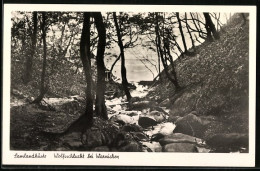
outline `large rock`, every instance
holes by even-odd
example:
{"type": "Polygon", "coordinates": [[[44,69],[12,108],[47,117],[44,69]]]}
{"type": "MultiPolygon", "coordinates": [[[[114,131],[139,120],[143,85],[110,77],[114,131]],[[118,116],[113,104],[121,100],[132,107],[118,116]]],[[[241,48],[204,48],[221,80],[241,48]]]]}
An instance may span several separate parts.
{"type": "Polygon", "coordinates": [[[173,133],[175,134],[168,135],[164,137],[159,140],[159,143],[163,146],[167,144],[176,143],[187,143],[198,144],[202,143],[202,140],[198,138],[191,136],[180,133],[173,133]]]}
{"type": "Polygon", "coordinates": [[[85,147],[92,148],[100,146],[110,146],[114,143],[114,139],[115,140],[119,130],[114,126],[111,122],[102,120],[102,119],[94,117],[94,123],[92,128],[83,133],[82,137],[82,141],[85,147]]]}
{"type": "Polygon", "coordinates": [[[143,130],[143,128],[138,125],[134,124],[127,124],[122,127],[122,131],[129,132],[142,132],[143,130]]]}
{"type": "Polygon", "coordinates": [[[161,133],[157,133],[152,135],[150,140],[153,141],[159,141],[159,140],[164,138],[166,136],[161,133]]]}
{"type": "Polygon", "coordinates": [[[205,129],[205,125],[204,127],[203,123],[200,118],[193,114],[189,114],[185,116],[176,120],[175,125],[176,123],[176,127],[173,132],[176,133],[181,133],[193,136],[198,137],[200,138],[204,136],[205,129]]]}
{"type": "Polygon", "coordinates": [[[133,132],[131,133],[133,137],[136,141],[148,141],[149,140],[148,136],[141,132],[133,132]]]}
{"type": "Polygon", "coordinates": [[[195,145],[190,143],[170,143],[172,144],[168,144],[164,146],[162,151],[165,152],[190,152],[195,153],[193,152],[198,152],[198,151],[195,145]]]}
{"type": "Polygon", "coordinates": [[[220,134],[216,134],[210,137],[206,140],[206,144],[210,146],[211,147],[216,148],[223,147],[227,148],[238,147],[243,147],[247,148],[248,147],[249,139],[248,134],[232,133],[218,133],[220,134]]]}
{"type": "Polygon", "coordinates": [[[151,150],[153,151],[151,152],[161,152],[162,150],[162,146],[157,142],[145,142],[141,143],[144,144],[142,145],[150,149],[151,150]]]}
{"type": "Polygon", "coordinates": [[[88,147],[89,148],[97,147],[98,146],[102,146],[105,138],[101,131],[98,129],[93,129],[86,131],[83,135],[83,140],[84,146],[88,147]]]}
{"type": "Polygon", "coordinates": [[[142,152],[142,149],[140,144],[135,141],[130,141],[129,143],[124,146],[119,148],[118,150],[122,152],[142,152]]]}
{"type": "Polygon", "coordinates": [[[132,135],[132,133],[128,132],[121,131],[117,133],[116,137],[115,137],[113,142],[112,147],[114,147],[118,149],[129,144],[129,142],[135,141],[132,135]]]}
{"type": "Polygon", "coordinates": [[[150,117],[147,117],[143,116],[145,117],[140,117],[138,121],[138,123],[141,127],[146,128],[157,125],[157,124],[156,120],[150,117]]]}
{"type": "MultiPolygon", "coordinates": [[[[200,94],[199,94],[201,90],[201,86],[197,85],[195,86],[190,86],[182,90],[172,97],[170,100],[172,102],[170,112],[169,111],[170,116],[183,116],[188,113],[190,113],[193,109],[194,111],[194,107],[197,104],[200,94]]],[[[195,109],[196,111],[196,108],[195,109]]]]}

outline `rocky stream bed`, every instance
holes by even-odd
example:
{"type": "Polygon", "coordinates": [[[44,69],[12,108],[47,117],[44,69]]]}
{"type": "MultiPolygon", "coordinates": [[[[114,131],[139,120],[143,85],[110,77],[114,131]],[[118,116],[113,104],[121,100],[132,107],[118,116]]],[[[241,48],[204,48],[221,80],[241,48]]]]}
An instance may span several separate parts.
{"type": "Polygon", "coordinates": [[[235,133],[225,134],[216,134],[205,140],[202,134],[214,123],[218,123],[217,118],[197,116],[196,112],[192,112],[184,116],[169,117],[169,109],[162,103],[158,105],[153,99],[145,98],[148,92],[148,88],[137,84],[136,89],[131,92],[133,99],[130,105],[123,97],[115,98],[111,96],[107,96],[106,104],[109,118],[109,120],[105,121],[96,117],[94,119],[94,126],[85,132],[74,132],[61,136],[50,136],[42,135],[42,132],[60,133],[67,128],[72,121],[77,119],[81,115],[84,110],[84,98],[79,96],[74,96],[63,98],[48,98],[44,99],[45,105],[39,106],[33,104],[29,104],[24,98],[13,98],[11,104],[11,149],[16,150],[31,150],[54,151],[108,151],[131,152],[199,152],[203,153],[214,152],[247,152],[246,144],[248,139],[247,135],[235,133]]]}

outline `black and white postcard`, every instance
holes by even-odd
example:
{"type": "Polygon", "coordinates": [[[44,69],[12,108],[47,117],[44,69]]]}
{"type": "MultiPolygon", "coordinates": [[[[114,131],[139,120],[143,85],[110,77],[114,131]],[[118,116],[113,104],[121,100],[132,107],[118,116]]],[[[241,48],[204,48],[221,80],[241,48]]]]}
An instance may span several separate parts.
{"type": "Polygon", "coordinates": [[[116,166],[200,166],[251,167],[255,165],[255,129],[256,27],[256,6],[245,6],[137,5],[21,4],[4,4],[3,81],[3,117],[2,160],[4,165],[51,165],[116,166]]]}

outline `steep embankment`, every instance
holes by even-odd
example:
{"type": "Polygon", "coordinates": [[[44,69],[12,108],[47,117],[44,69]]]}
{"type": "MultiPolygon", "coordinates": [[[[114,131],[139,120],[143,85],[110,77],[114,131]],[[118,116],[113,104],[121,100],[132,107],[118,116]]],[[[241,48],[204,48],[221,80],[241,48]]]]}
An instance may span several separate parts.
{"type": "Polygon", "coordinates": [[[192,134],[206,139],[218,133],[226,134],[233,133],[243,133],[248,134],[248,95],[249,73],[249,28],[248,21],[245,25],[240,15],[236,13],[227,25],[223,27],[224,30],[220,32],[221,38],[212,42],[205,42],[196,48],[197,53],[194,57],[186,56],[181,59],[176,60],[175,64],[179,82],[183,89],[177,93],[167,80],[165,84],[158,84],[149,95],[151,99],[156,99],[156,97],[165,97],[158,100],[163,105],[170,107],[170,120],[176,123],[180,123],[180,118],[188,122],[184,132],[182,126],[176,127],[176,132],[182,132],[192,134]],[[162,91],[164,95],[157,95],[162,91]],[[187,129],[191,129],[189,132],[187,129]]]}

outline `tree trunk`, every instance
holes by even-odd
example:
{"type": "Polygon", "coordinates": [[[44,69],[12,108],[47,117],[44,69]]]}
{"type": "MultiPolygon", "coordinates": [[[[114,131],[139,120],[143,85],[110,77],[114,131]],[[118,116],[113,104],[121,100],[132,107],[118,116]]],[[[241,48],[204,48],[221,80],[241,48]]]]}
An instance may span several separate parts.
{"type": "Polygon", "coordinates": [[[164,69],[166,75],[168,79],[172,82],[176,89],[176,90],[180,88],[179,83],[178,85],[178,81],[177,83],[176,80],[171,77],[169,73],[167,64],[163,56],[163,54],[164,54],[162,49],[161,46],[161,40],[159,32],[158,16],[157,12],[156,15],[156,20],[154,21],[156,21],[155,25],[156,23],[155,27],[156,39],[156,44],[158,48],[161,59],[164,69]]]}
{"type": "Polygon", "coordinates": [[[121,70],[122,84],[124,91],[127,97],[127,100],[130,101],[131,97],[131,95],[128,89],[128,83],[126,75],[125,60],[124,52],[124,48],[122,40],[120,33],[120,29],[118,24],[116,16],[116,12],[113,12],[113,18],[114,20],[117,33],[118,41],[118,45],[120,49],[121,63],[121,70]]]}
{"type": "Polygon", "coordinates": [[[120,54],[116,59],[112,65],[110,69],[110,72],[111,74],[115,65],[119,60],[120,58],[120,54]]]}
{"type": "Polygon", "coordinates": [[[86,94],[86,107],[85,114],[87,119],[86,120],[87,122],[92,124],[93,118],[93,106],[92,87],[92,81],[91,66],[90,47],[90,13],[88,12],[84,12],[84,19],[81,37],[80,46],[80,57],[82,62],[85,75],[86,83],[87,81],[86,94]]]}
{"type": "Polygon", "coordinates": [[[37,12],[33,12],[33,18],[32,16],[33,26],[33,32],[31,38],[31,50],[30,55],[27,56],[27,58],[25,66],[25,71],[23,80],[25,84],[27,84],[31,81],[32,77],[32,69],[33,61],[33,57],[35,53],[36,47],[37,31],[37,12]]]}
{"type": "Polygon", "coordinates": [[[190,37],[193,49],[195,50],[195,46],[193,38],[189,28],[190,27],[188,23],[187,17],[187,13],[185,12],[186,26],[188,32],[190,37]]]}
{"type": "Polygon", "coordinates": [[[45,17],[46,13],[44,12],[42,12],[42,21],[41,28],[42,32],[43,48],[43,61],[41,77],[40,90],[40,95],[31,103],[40,103],[42,100],[46,92],[48,91],[47,86],[45,86],[45,79],[46,69],[47,61],[46,56],[47,58],[47,53],[46,36],[46,15],[45,17]]]}
{"type": "Polygon", "coordinates": [[[95,23],[98,33],[99,41],[98,39],[97,57],[96,55],[97,65],[97,79],[96,98],[95,107],[96,115],[103,118],[104,119],[108,119],[106,107],[105,102],[105,96],[104,98],[106,84],[105,79],[105,74],[104,55],[106,43],[106,33],[105,26],[103,22],[103,18],[102,17],[101,12],[93,12],[93,16],[95,21],[95,23]]]}
{"type": "Polygon", "coordinates": [[[205,24],[206,22],[205,26],[207,31],[207,38],[211,41],[213,40],[211,34],[212,33],[215,39],[219,39],[220,38],[219,34],[216,30],[215,26],[212,21],[210,16],[209,13],[203,13],[203,14],[205,18],[205,24]]]}
{"type": "Polygon", "coordinates": [[[184,48],[184,53],[188,52],[187,51],[187,48],[185,39],[184,34],[182,28],[181,20],[180,19],[179,14],[177,11],[176,15],[179,25],[179,29],[180,31],[183,44],[184,48]]]}
{"type": "MultiPolygon", "coordinates": [[[[159,78],[157,79],[161,82],[159,83],[162,83],[161,74],[160,60],[160,53],[157,45],[156,46],[156,47],[158,58],[158,76],[159,78]]],[[[157,43],[157,39],[156,38],[155,43],[156,45],[157,43]]]]}
{"type": "Polygon", "coordinates": [[[167,35],[167,40],[166,47],[165,47],[167,51],[168,57],[169,55],[169,59],[172,69],[172,74],[175,81],[176,90],[177,89],[181,88],[180,87],[178,80],[177,75],[175,68],[175,67],[172,55],[171,54],[170,47],[169,36],[169,32],[167,35]]]}

